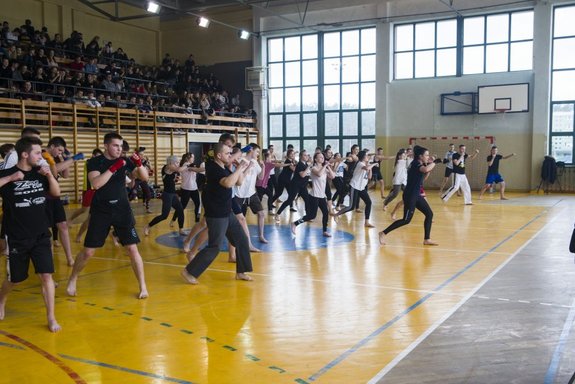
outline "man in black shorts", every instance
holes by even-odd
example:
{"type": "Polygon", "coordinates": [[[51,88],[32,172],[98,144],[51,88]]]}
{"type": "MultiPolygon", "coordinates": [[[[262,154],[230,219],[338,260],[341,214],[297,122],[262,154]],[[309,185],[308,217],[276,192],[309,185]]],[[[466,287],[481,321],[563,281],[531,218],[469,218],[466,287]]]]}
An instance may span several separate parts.
{"type": "Polygon", "coordinates": [[[55,295],[55,288],[52,276],[54,269],[47,218],[45,211],[46,198],[48,194],[52,196],[59,196],[60,192],[59,186],[48,166],[38,166],[42,158],[42,142],[37,138],[27,137],[19,140],[15,145],[18,156],[17,165],[9,169],[0,171],[0,194],[3,200],[4,216],[9,251],[7,267],[7,279],[3,282],[0,292],[0,321],[5,317],[5,306],[8,294],[16,284],[27,280],[30,260],[34,264],[35,271],[41,281],[43,295],[47,313],[48,329],[52,332],[58,332],[61,328],[56,319],[54,311],[55,295]]]}
{"type": "Polygon", "coordinates": [[[88,178],[92,188],[96,190],[91,204],[89,225],[84,244],[84,249],[77,255],[67,288],[68,295],[75,296],[77,279],[79,274],[85,266],[89,258],[93,256],[96,249],[103,246],[112,225],[121,244],[125,247],[130,258],[133,269],[139,284],[139,300],[148,297],[144,274],[143,262],[137,246],[140,240],[134,227],[135,222],[125,186],[126,171],[144,181],[148,179],[147,169],[143,166],[139,157],[135,152],[129,159],[121,157],[123,137],[112,131],[104,136],[104,156],[100,156],[89,159],[87,164],[88,178]]]}

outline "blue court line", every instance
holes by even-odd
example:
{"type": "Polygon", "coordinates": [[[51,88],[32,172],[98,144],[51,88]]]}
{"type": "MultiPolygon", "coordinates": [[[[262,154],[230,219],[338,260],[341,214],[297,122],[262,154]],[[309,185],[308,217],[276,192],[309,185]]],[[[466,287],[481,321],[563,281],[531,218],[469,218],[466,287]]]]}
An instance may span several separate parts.
{"type": "Polygon", "coordinates": [[[533,218],[514,232],[487,251],[463,268],[416,302],[379,328],[363,339],[308,378],[309,381],[314,381],[357,351],[362,347],[371,341],[412,311],[432,297],[460,276],[492,253],[502,245],[514,237],[524,229],[545,214],[547,209],[533,218]]]}
{"type": "Polygon", "coordinates": [[[74,361],[89,364],[112,369],[118,370],[124,372],[136,374],[142,376],[153,378],[175,383],[184,384],[195,384],[192,382],[188,381],[155,374],[143,371],[137,370],[132,369],[110,364],[80,358],[62,354],[59,354],[60,357],[74,361]]]}
{"type": "Polygon", "coordinates": [[[0,347],[7,347],[20,350],[24,350],[26,349],[18,345],[2,342],[0,342],[0,347]]]}
{"type": "Polygon", "coordinates": [[[559,365],[562,353],[568,338],[572,325],[575,320],[575,298],[571,304],[571,308],[565,321],[562,332],[560,336],[559,342],[555,349],[553,356],[548,368],[547,372],[545,376],[544,384],[551,384],[555,382],[556,375],[559,365]]]}

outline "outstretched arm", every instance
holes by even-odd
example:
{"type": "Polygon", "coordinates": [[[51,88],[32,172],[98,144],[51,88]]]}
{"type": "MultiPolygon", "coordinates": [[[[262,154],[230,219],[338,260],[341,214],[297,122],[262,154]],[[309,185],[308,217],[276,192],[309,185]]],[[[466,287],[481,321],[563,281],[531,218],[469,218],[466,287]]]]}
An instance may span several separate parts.
{"type": "Polygon", "coordinates": [[[512,154],[502,157],[503,159],[507,159],[516,155],[515,153],[510,153],[512,154]]]}

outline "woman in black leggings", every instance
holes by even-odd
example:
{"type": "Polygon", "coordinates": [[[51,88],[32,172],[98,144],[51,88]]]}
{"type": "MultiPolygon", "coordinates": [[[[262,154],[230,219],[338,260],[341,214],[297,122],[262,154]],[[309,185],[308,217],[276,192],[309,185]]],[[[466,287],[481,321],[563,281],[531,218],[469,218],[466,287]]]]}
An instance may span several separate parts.
{"type": "Polygon", "coordinates": [[[275,216],[275,221],[280,222],[280,215],[286,207],[291,206],[298,195],[302,197],[304,201],[307,211],[308,203],[308,198],[309,194],[307,188],[307,184],[309,180],[309,176],[308,155],[306,151],[302,150],[300,153],[299,161],[297,164],[293,173],[293,179],[289,185],[288,194],[288,198],[281,206],[278,210],[275,216]]]}
{"type": "Polygon", "coordinates": [[[403,193],[404,211],[404,215],[403,219],[395,221],[379,234],[379,241],[381,245],[386,245],[386,235],[390,232],[398,228],[410,223],[416,208],[425,215],[424,225],[424,245],[439,245],[431,240],[430,236],[433,217],[433,213],[428,203],[421,194],[423,181],[426,175],[432,171],[435,166],[434,159],[429,157],[429,151],[425,148],[418,146],[414,146],[414,159],[409,169],[408,173],[407,184],[403,193]]]}
{"type": "Polygon", "coordinates": [[[295,152],[293,149],[289,149],[286,153],[286,160],[284,161],[283,168],[278,178],[278,185],[275,193],[271,201],[274,202],[282,195],[283,191],[287,188],[290,183],[294,171],[297,164],[295,160],[295,152]]]}
{"type": "Polygon", "coordinates": [[[175,186],[178,173],[188,168],[190,164],[186,162],[181,168],[179,165],[178,156],[169,156],[167,159],[167,163],[162,169],[162,176],[164,189],[162,193],[162,210],[161,214],[153,218],[149,224],[145,226],[144,231],[145,235],[148,236],[151,227],[168,218],[171,208],[175,208],[178,218],[178,222],[180,234],[184,235],[183,231],[184,219],[184,212],[180,201],[177,195],[175,186]]]}

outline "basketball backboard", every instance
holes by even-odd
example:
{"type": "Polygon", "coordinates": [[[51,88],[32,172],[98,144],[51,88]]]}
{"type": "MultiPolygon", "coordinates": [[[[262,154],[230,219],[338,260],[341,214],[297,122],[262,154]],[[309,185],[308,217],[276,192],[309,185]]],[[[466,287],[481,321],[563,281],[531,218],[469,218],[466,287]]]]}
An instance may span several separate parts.
{"type": "Polygon", "coordinates": [[[497,113],[502,111],[509,112],[529,112],[529,83],[520,83],[518,84],[508,84],[500,85],[478,86],[478,114],[486,114],[497,113]]]}

